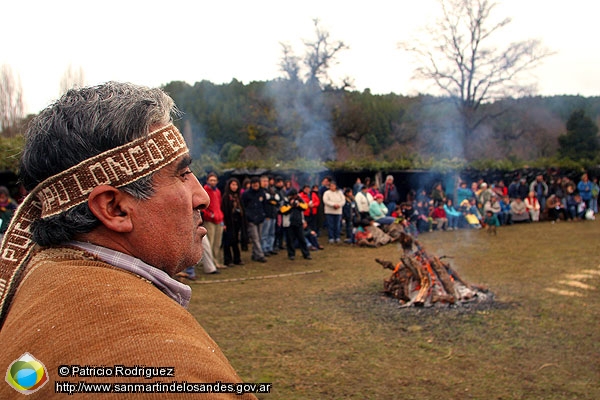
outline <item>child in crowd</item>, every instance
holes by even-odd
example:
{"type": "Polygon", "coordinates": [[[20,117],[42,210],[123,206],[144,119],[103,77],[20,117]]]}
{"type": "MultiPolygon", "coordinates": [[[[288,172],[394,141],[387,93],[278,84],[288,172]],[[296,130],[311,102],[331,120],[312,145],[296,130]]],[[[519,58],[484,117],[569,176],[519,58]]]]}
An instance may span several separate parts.
{"type": "Polygon", "coordinates": [[[486,211],[486,216],[484,222],[488,234],[492,234],[497,235],[497,227],[501,225],[496,214],[494,214],[491,210],[487,210],[489,211],[486,211]]]}

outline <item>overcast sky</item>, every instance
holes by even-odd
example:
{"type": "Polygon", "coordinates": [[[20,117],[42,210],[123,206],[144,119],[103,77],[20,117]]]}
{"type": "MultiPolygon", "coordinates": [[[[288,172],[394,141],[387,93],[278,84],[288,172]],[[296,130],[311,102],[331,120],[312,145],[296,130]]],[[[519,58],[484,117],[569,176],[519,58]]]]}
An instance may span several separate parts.
{"type": "MultiPolygon", "coordinates": [[[[66,1],[0,0],[0,9],[3,17],[0,26],[0,64],[8,64],[20,78],[28,112],[37,112],[58,97],[60,79],[69,66],[84,69],[86,84],[95,85],[109,80],[128,81],[155,87],[177,79],[192,83],[203,80],[226,84],[235,78],[245,83],[256,80],[271,80],[281,75],[278,65],[281,54],[280,42],[289,42],[300,54],[303,50],[301,39],[314,39],[313,18],[319,18],[322,27],[329,31],[332,39],[344,41],[350,48],[341,54],[332,75],[353,77],[356,91],[370,88],[373,93],[412,94],[431,91],[426,83],[410,79],[415,66],[406,54],[398,50],[398,43],[418,37],[421,28],[434,22],[439,6],[435,0],[373,0],[369,1],[307,0],[302,1],[236,0],[205,1],[199,0],[140,1],[136,0],[66,1]]],[[[600,2],[592,0],[550,1],[534,0],[499,0],[494,16],[513,18],[513,22],[496,36],[510,41],[537,38],[556,53],[534,71],[538,81],[538,95],[564,94],[600,96],[598,28],[600,2]]]]}

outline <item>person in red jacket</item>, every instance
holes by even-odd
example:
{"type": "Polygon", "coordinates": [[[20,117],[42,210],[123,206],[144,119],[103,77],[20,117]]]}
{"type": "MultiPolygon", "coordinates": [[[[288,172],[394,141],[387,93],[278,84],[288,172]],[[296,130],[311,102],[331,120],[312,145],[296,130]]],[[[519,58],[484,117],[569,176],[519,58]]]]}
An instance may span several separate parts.
{"type": "Polygon", "coordinates": [[[438,230],[447,230],[448,224],[447,216],[445,211],[443,207],[445,205],[441,202],[432,210],[430,215],[438,230]]]}
{"type": "Polygon", "coordinates": [[[318,209],[320,204],[320,200],[317,192],[311,191],[310,185],[304,185],[299,195],[302,199],[309,207],[304,211],[304,218],[307,223],[309,228],[314,231],[317,231],[317,227],[318,209]]]}
{"type": "Polygon", "coordinates": [[[224,215],[221,208],[222,200],[221,192],[217,186],[218,178],[214,172],[212,172],[207,175],[207,182],[204,187],[210,199],[210,204],[203,212],[204,226],[208,232],[207,235],[210,242],[212,251],[217,268],[225,268],[223,264],[223,256],[220,250],[222,241],[224,222],[224,215]]]}

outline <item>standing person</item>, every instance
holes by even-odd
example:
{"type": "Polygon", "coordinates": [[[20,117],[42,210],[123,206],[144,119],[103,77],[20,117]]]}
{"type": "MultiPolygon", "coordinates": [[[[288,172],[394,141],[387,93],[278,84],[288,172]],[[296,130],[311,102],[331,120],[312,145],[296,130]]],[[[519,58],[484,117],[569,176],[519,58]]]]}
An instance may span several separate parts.
{"type": "Polygon", "coordinates": [[[266,261],[261,245],[261,233],[262,225],[265,219],[264,206],[265,196],[264,192],[260,186],[260,179],[257,177],[252,177],[250,189],[245,191],[242,197],[242,204],[245,211],[247,226],[248,237],[250,242],[252,243],[252,260],[265,263],[266,261]]]}
{"type": "Polygon", "coordinates": [[[554,177],[550,184],[548,192],[549,196],[550,196],[554,195],[563,205],[564,207],[565,203],[565,195],[566,197],[565,191],[563,185],[563,181],[561,176],[558,176],[554,177]]]}
{"type": "MultiPolygon", "coordinates": [[[[207,235],[202,238],[203,254],[199,264],[202,264],[203,272],[206,274],[219,274],[220,272],[215,263],[214,258],[212,252],[212,248],[207,235]]],[[[183,278],[193,281],[197,281],[196,268],[200,265],[196,264],[191,266],[187,268],[182,272],[176,274],[176,277],[183,278]]]]}
{"type": "Polygon", "coordinates": [[[600,192],[600,188],[597,177],[593,177],[595,178],[592,178],[592,188],[591,193],[592,195],[590,203],[590,207],[594,213],[595,214],[599,213],[598,212],[598,197],[600,192]]]}
{"type": "Polygon", "coordinates": [[[323,194],[324,213],[326,218],[326,224],[328,232],[329,243],[339,243],[341,240],[340,236],[341,226],[342,207],[345,203],[345,198],[343,192],[338,189],[336,182],[330,181],[328,189],[323,194]]]}
{"type": "Polygon", "coordinates": [[[515,175],[508,187],[508,194],[509,198],[511,201],[518,197],[519,197],[519,185],[520,179],[519,175],[515,175]]]}
{"type": "Polygon", "coordinates": [[[297,190],[292,188],[289,191],[283,202],[283,204],[280,210],[283,217],[283,225],[286,236],[286,245],[289,260],[295,260],[295,245],[298,245],[304,258],[308,260],[312,259],[308,247],[304,234],[303,221],[304,223],[303,214],[308,207],[308,206],[298,195],[297,190]]]}
{"type": "Polygon", "coordinates": [[[499,199],[501,199],[505,196],[508,195],[508,189],[505,185],[504,181],[503,180],[499,180],[495,185],[493,185],[492,189],[499,199]]]}
{"type": "Polygon", "coordinates": [[[445,204],[446,199],[446,195],[441,183],[439,182],[434,185],[434,186],[431,193],[431,199],[432,199],[434,203],[434,207],[436,207],[441,203],[442,205],[445,204]]]}
{"type": "Polygon", "coordinates": [[[320,228],[324,228],[329,231],[327,224],[327,219],[325,213],[325,206],[323,201],[323,197],[324,193],[328,190],[331,182],[332,182],[333,178],[329,176],[326,176],[322,179],[321,184],[318,188],[318,193],[320,201],[320,204],[318,212],[318,219],[316,232],[318,236],[320,233],[320,228]]]}
{"type": "Polygon", "coordinates": [[[528,196],[530,189],[529,191],[529,186],[527,185],[527,181],[526,177],[521,177],[518,184],[517,185],[516,189],[517,193],[517,197],[519,197],[523,200],[528,196]]]}
{"type": "Polygon", "coordinates": [[[317,227],[318,209],[320,204],[320,200],[317,192],[311,191],[310,185],[304,185],[299,195],[308,206],[308,207],[304,212],[304,217],[310,230],[317,232],[317,227]]]}
{"type": "Polygon", "coordinates": [[[220,190],[217,186],[218,182],[218,177],[214,172],[210,172],[207,176],[207,183],[203,186],[208,195],[210,200],[210,203],[203,212],[204,220],[205,221],[204,225],[207,231],[208,238],[212,248],[212,252],[217,268],[226,268],[223,264],[221,250],[224,222],[224,217],[221,209],[222,197],[220,190]]]}
{"type": "Polygon", "coordinates": [[[359,224],[360,218],[355,201],[354,200],[353,192],[351,188],[345,188],[344,190],[345,202],[342,211],[342,217],[344,222],[346,239],[345,238],[345,243],[354,243],[354,237],[353,233],[355,226],[359,224]]]}
{"type": "MultiPolygon", "coordinates": [[[[242,229],[240,241],[241,248],[242,252],[244,252],[248,251],[249,240],[247,227],[246,223],[246,219],[244,217],[244,229],[242,229]]],[[[251,178],[247,177],[242,180],[242,186],[240,190],[240,197],[243,196],[244,192],[250,189],[250,184],[251,178]]]]}
{"type": "Polygon", "coordinates": [[[355,182],[353,186],[353,194],[356,195],[359,191],[360,193],[361,188],[364,186],[360,178],[361,177],[357,177],[355,182]]]}
{"type": "Polygon", "coordinates": [[[577,189],[582,200],[585,204],[586,209],[590,209],[590,204],[592,197],[592,182],[590,181],[587,173],[584,173],[581,178],[581,179],[577,185],[577,189]]]}
{"type": "MultiPolygon", "coordinates": [[[[202,264],[203,272],[206,274],[219,274],[220,272],[215,264],[211,246],[207,236],[205,235],[202,240],[203,254],[199,264],[202,264]]],[[[184,278],[193,281],[197,280],[196,270],[197,264],[188,267],[183,271],[175,275],[180,278],[184,278]]]]}
{"type": "Polygon", "coordinates": [[[368,186],[362,186],[360,190],[355,197],[355,201],[357,206],[357,209],[360,215],[361,220],[370,217],[369,210],[370,204],[374,201],[373,197],[368,191],[368,186]]]}
{"type": "Polygon", "coordinates": [[[240,192],[240,184],[238,178],[230,178],[227,182],[223,194],[221,208],[223,210],[225,226],[223,243],[224,257],[224,262],[227,267],[231,267],[235,265],[243,265],[241,258],[240,246],[239,245],[242,231],[246,228],[244,210],[241,199],[240,192]]]}
{"type": "Polygon", "coordinates": [[[380,194],[379,189],[377,186],[377,182],[376,181],[372,181],[369,186],[369,192],[372,196],[373,198],[378,194],[380,194]]]}
{"type": "Polygon", "coordinates": [[[278,211],[282,200],[279,191],[276,191],[275,187],[269,184],[270,181],[268,176],[264,175],[260,177],[260,184],[265,196],[264,206],[265,212],[265,219],[262,226],[261,233],[261,246],[265,256],[274,255],[278,254],[274,247],[275,241],[276,226],[278,222],[278,211]]]}
{"type": "Polygon", "coordinates": [[[484,222],[488,234],[492,234],[497,235],[497,227],[501,225],[496,214],[494,214],[491,210],[487,210],[485,213],[485,217],[484,222]]]}
{"type": "Polygon", "coordinates": [[[529,189],[530,192],[534,192],[540,206],[540,211],[544,212],[545,208],[546,198],[547,198],[549,189],[547,184],[544,180],[543,175],[538,174],[533,182],[531,182],[529,189]]]}
{"type": "MultiPolygon", "coordinates": [[[[275,229],[275,238],[272,248],[282,250],[285,248],[283,244],[284,240],[284,235],[282,223],[282,215],[278,211],[277,217],[277,221],[275,229]]],[[[275,184],[274,192],[277,194],[277,210],[283,204],[283,200],[287,195],[287,191],[283,177],[277,175],[274,180],[275,184]]]]}
{"type": "Polygon", "coordinates": [[[384,183],[380,189],[380,193],[384,196],[384,203],[389,211],[388,215],[395,209],[400,200],[400,196],[396,187],[394,183],[394,177],[391,175],[387,175],[386,179],[384,183]]]}
{"type": "MultiPolygon", "coordinates": [[[[174,374],[173,380],[192,382],[242,382],[219,347],[186,309],[192,293],[191,288],[172,278],[179,272],[199,261],[203,253],[202,240],[206,233],[200,211],[208,205],[208,195],[189,168],[191,160],[184,138],[171,121],[177,110],[171,98],[159,89],[150,89],[130,84],[110,82],[99,86],[71,90],[32,119],[27,130],[20,168],[21,180],[30,193],[17,210],[5,235],[0,253],[13,255],[0,259],[0,277],[7,286],[0,293],[0,364],[6,369],[26,351],[46,366],[49,382],[38,390],[38,398],[51,399],[64,398],[64,393],[55,393],[61,382],[77,385],[81,377],[59,377],[56,373],[62,365],[111,366],[117,362],[127,366],[172,367],[174,374]]],[[[85,382],[113,384],[124,380],[116,376],[85,377],[85,382]]],[[[15,398],[16,394],[8,383],[0,386],[0,399],[15,398]]],[[[129,376],[127,384],[148,384],[148,378],[129,376]]]]}

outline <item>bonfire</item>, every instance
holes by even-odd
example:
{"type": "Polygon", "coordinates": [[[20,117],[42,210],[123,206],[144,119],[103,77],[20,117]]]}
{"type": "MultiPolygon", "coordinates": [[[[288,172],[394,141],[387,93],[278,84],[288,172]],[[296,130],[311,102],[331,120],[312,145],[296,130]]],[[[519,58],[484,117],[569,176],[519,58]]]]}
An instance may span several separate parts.
{"type": "Polygon", "coordinates": [[[459,305],[467,303],[491,301],[494,295],[487,288],[480,285],[470,284],[462,279],[455,270],[451,268],[450,264],[443,259],[447,257],[439,257],[428,254],[420,243],[410,235],[403,233],[399,239],[403,252],[399,262],[395,264],[389,261],[374,259],[385,268],[393,271],[391,276],[384,280],[384,292],[388,295],[398,299],[402,307],[416,306],[421,307],[429,307],[437,305],[459,305]]]}

